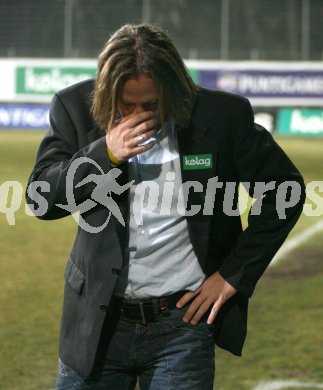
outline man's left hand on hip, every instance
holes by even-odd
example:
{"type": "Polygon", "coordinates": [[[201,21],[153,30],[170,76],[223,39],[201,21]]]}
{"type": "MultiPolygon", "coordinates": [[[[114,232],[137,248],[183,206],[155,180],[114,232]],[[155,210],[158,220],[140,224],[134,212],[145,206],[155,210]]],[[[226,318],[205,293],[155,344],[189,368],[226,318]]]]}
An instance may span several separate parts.
{"type": "Polygon", "coordinates": [[[222,305],[238,291],[232,286],[221,276],[219,272],[216,272],[205,279],[200,287],[195,291],[186,293],[177,303],[176,305],[179,309],[186,305],[188,302],[192,301],[183,318],[183,322],[191,322],[191,324],[196,325],[202,317],[209,309],[212,306],[207,322],[209,324],[213,323],[222,305]]]}

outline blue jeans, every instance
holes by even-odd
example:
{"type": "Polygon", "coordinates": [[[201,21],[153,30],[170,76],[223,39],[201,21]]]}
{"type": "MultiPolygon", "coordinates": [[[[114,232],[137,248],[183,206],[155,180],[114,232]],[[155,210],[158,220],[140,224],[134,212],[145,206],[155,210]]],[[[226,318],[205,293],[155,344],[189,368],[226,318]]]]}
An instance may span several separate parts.
{"type": "Polygon", "coordinates": [[[195,326],[183,322],[182,318],[189,306],[179,309],[170,310],[168,316],[160,314],[157,322],[145,325],[129,323],[121,319],[117,323],[112,335],[110,335],[108,344],[104,350],[104,357],[88,378],[83,378],[60,360],[56,386],[56,390],[134,390],[138,379],[141,390],[212,390],[214,379],[214,351],[215,347],[213,333],[213,325],[208,325],[205,319],[195,326]]]}

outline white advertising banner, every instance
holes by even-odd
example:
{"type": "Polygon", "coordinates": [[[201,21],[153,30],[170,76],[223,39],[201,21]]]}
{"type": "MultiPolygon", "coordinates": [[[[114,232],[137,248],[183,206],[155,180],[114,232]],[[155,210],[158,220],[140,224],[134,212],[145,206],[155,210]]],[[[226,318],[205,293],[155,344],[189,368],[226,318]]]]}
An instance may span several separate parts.
{"type": "Polygon", "coordinates": [[[3,60],[0,60],[0,101],[5,102],[11,102],[46,103],[50,102],[53,95],[57,91],[76,83],[90,78],[94,78],[96,74],[96,60],[83,60],[79,59],[75,60],[43,59],[27,59],[3,60]]]}
{"type": "MultiPolygon", "coordinates": [[[[239,62],[201,61],[186,60],[185,62],[194,81],[205,88],[224,90],[247,97],[254,106],[300,106],[304,107],[309,106],[323,107],[323,63],[303,62],[294,63],[272,62],[253,62],[247,61],[239,62]]],[[[0,59],[0,102],[31,103],[49,103],[54,93],[59,90],[83,80],[96,77],[97,60],[79,59],[20,59],[0,59]]]]}

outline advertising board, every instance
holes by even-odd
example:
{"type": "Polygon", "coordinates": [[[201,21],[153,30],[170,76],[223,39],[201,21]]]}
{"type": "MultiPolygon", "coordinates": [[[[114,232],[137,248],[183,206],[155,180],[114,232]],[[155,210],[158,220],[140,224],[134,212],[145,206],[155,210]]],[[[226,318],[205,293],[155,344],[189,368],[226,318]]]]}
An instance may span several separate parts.
{"type": "Polygon", "coordinates": [[[0,129],[47,129],[49,126],[49,105],[17,104],[0,104],[0,129]]]}
{"type": "Polygon", "coordinates": [[[203,87],[227,91],[233,93],[247,97],[254,106],[323,106],[323,63],[310,63],[256,62],[248,61],[242,62],[224,62],[202,61],[192,61],[188,60],[186,64],[190,70],[195,69],[196,82],[203,87]]]}
{"type": "MultiPolygon", "coordinates": [[[[323,64],[302,62],[296,63],[244,61],[240,62],[201,61],[185,60],[185,63],[194,82],[206,88],[223,90],[241,95],[249,98],[253,106],[282,107],[304,106],[323,107],[323,64]]],[[[0,101],[4,102],[49,103],[54,93],[63,88],[83,80],[95,77],[97,68],[97,60],[81,59],[16,59],[0,59],[0,101]]]]}
{"type": "Polygon", "coordinates": [[[52,95],[57,91],[84,80],[94,78],[96,74],[96,69],[92,67],[79,67],[57,66],[53,67],[47,66],[48,67],[40,66],[18,66],[16,69],[16,88],[15,93],[18,95],[52,95]]]}
{"type": "Polygon", "coordinates": [[[278,112],[277,122],[276,126],[277,130],[277,134],[289,136],[323,137],[323,109],[317,108],[318,109],[310,108],[305,109],[303,108],[287,108],[285,109],[280,109],[278,112]]]}

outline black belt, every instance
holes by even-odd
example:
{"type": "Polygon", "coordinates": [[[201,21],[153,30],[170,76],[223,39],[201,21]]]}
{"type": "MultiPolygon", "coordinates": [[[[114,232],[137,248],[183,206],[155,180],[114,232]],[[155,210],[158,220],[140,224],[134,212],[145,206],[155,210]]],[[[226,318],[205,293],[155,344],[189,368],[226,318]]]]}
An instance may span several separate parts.
{"type": "Polygon", "coordinates": [[[166,316],[169,315],[169,310],[174,309],[178,301],[187,291],[183,290],[170,295],[161,297],[141,300],[127,300],[117,296],[113,296],[112,305],[112,311],[119,310],[121,314],[121,318],[128,322],[142,324],[146,324],[149,322],[156,322],[158,319],[158,315],[162,313],[166,316]]]}

